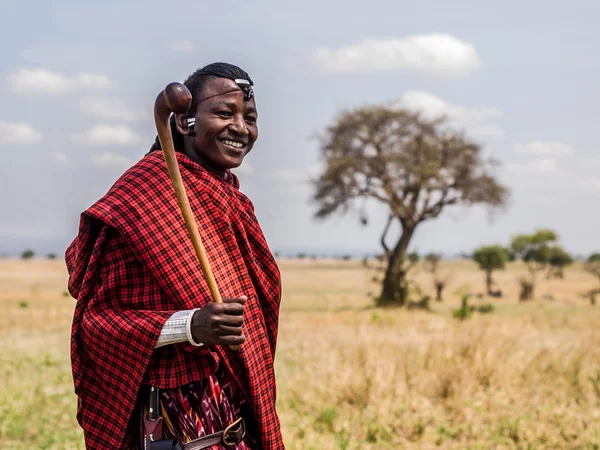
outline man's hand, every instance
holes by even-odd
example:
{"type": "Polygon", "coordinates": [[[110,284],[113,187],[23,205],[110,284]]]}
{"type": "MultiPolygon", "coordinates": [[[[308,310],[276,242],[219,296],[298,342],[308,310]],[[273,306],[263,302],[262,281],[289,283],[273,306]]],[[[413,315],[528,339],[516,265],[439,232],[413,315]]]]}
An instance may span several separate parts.
{"type": "Polygon", "coordinates": [[[192,318],[191,325],[191,331],[194,341],[208,345],[241,345],[246,339],[242,333],[244,305],[247,300],[246,295],[235,299],[224,298],[222,303],[210,302],[201,309],[195,312],[192,318]]]}

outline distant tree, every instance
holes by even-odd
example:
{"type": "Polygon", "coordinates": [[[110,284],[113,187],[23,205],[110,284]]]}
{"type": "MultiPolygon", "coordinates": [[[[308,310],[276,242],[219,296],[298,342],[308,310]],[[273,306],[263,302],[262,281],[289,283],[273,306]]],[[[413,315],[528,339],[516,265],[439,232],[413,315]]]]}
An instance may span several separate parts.
{"type": "Polygon", "coordinates": [[[424,261],[424,266],[428,271],[433,273],[437,272],[438,267],[440,262],[441,262],[442,258],[441,254],[437,253],[430,253],[425,256],[424,261]]]}
{"type": "Polygon", "coordinates": [[[425,256],[424,261],[424,266],[426,270],[430,272],[433,276],[434,284],[436,291],[436,301],[442,301],[442,295],[444,287],[445,287],[448,280],[441,277],[439,271],[439,264],[442,260],[442,256],[438,253],[430,253],[425,256]]]}
{"type": "Polygon", "coordinates": [[[35,252],[34,251],[30,249],[27,249],[22,252],[21,257],[22,259],[27,260],[32,258],[35,256],[35,252]]]}
{"type": "Polygon", "coordinates": [[[535,285],[535,276],[536,272],[542,271],[548,266],[551,254],[551,248],[549,244],[555,242],[558,238],[557,234],[553,231],[548,229],[540,229],[532,234],[521,234],[513,237],[510,248],[515,258],[521,259],[526,265],[529,273],[529,278],[521,278],[521,287],[520,300],[523,301],[533,298],[535,285]]]}
{"type": "Polygon", "coordinates": [[[406,271],[407,250],[417,228],[422,222],[436,218],[448,207],[454,205],[470,206],[480,204],[498,207],[503,205],[508,195],[508,189],[498,182],[491,171],[496,161],[484,160],[480,146],[466,138],[462,132],[451,129],[445,119],[427,120],[419,114],[391,107],[376,106],[361,108],[345,112],[327,129],[325,135],[320,137],[321,151],[326,167],[315,182],[313,200],[318,206],[315,216],[319,219],[324,219],[336,213],[344,214],[352,210],[357,211],[360,223],[369,224],[365,206],[367,200],[375,200],[385,205],[388,215],[380,240],[386,259],[386,269],[377,303],[381,305],[403,305],[407,302],[406,271]],[[385,239],[394,223],[401,228],[401,233],[393,245],[389,246],[385,239]]]}
{"type": "Polygon", "coordinates": [[[550,250],[549,261],[548,259],[549,268],[547,278],[557,278],[564,279],[564,268],[569,265],[573,264],[574,260],[572,256],[561,247],[557,245],[551,247],[550,250]]]}
{"type": "Polygon", "coordinates": [[[298,253],[297,255],[297,259],[298,259],[302,260],[306,258],[306,254],[304,253],[298,253]]]}
{"type": "Polygon", "coordinates": [[[478,264],[480,269],[486,273],[486,283],[488,295],[492,294],[493,279],[492,274],[494,270],[503,270],[509,258],[508,252],[502,247],[498,245],[492,245],[490,246],[482,246],[475,250],[472,256],[473,260],[478,264]]]}
{"type": "Polygon", "coordinates": [[[512,248],[509,247],[504,249],[508,257],[507,262],[515,262],[517,258],[512,248]]]}
{"type": "Polygon", "coordinates": [[[56,259],[57,255],[54,253],[50,253],[48,254],[47,255],[47,259],[52,260],[56,259]]]}
{"type": "Polygon", "coordinates": [[[584,270],[592,275],[597,278],[599,284],[597,289],[591,290],[588,294],[592,305],[595,305],[595,301],[596,295],[600,293],[600,253],[592,253],[588,258],[584,265],[584,270]]]}
{"type": "Polygon", "coordinates": [[[587,262],[591,263],[600,262],[600,253],[593,253],[588,257],[587,262]]]}

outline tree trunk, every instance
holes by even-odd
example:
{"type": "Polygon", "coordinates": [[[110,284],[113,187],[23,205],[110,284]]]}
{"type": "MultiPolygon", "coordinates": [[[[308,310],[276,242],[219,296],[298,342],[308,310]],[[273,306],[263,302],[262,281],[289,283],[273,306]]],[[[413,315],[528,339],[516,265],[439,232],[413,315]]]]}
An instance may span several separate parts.
{"type": "Polygon", "coordinates": [[[492,278],[492,270],[487,270],[486,273],[486,281],[487,291],[488,295],[491,295],[492,291],[492,287],[493,283],[492,278]]]}
{"type": "Polygon", "coordinates": [[[530,266],[529,268],[530,278],[529,280],[525,279],[521,279],[521,291],[519,301],[525,301],[533,299],[534,294],[535,282],[535,269],[530,266]]]}
{"type": "Polygon", "coordinates": [[[402,306],[406,303],[408,295],[408,290],[404,265],[405,258],[408,247],[416,226],[409,227],[403,226],[401,236],[388,258],[388,262],[382,288],[381,294],[377,302],[377,306],[402,306]]]}
{"type": "Polygon", "coordinates": [[[445,286],[445,282],[441,281],[437,281],[435,282],[436,292],[436,301],[441,302],[442,300],[442,293],[445,286]]]}

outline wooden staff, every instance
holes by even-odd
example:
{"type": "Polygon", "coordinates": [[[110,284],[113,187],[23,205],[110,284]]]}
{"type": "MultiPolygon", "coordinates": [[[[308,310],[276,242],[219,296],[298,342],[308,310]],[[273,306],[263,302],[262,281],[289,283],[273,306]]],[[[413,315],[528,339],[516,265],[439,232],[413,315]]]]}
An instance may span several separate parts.
{"type": "MultiPolygon", "coordinates": [[[[170,119],[171,113],[182,114],[187,114],[192,100],[192,95],[182,83],[174,82],[167,85],[164,90],[159,93],[155,102],[154,111],[155,122],[162,151],[165,157],[167,167],[184,220],[187,229],[213,300],[218,303],[222,303],[222,298],[219,291],[206,254],[205,248],[200,237],[196,221],[190,206],[189,202],[181,176],[176,156],[171,132],[170,119]]],[[[233,350],[237,350],[240,346],[229,346],[233,350]]]]}

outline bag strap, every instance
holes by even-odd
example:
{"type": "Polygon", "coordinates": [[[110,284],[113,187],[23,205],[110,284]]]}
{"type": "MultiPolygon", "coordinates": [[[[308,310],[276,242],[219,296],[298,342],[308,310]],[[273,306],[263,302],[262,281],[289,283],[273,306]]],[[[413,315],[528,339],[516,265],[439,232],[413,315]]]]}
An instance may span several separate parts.
{"type": "Polygon", "coordinates": [[[152,442],[161,441],[163,437],[163,419],[160,414],[160,402],[159,389],[155,387],[150,387],[150,403],[148,407],[148,415],[143,417],[144,439],[143,449],[147,450],[150,449],[152,442]]]}
{"type": "Polygon", "coordinates": [[[149,419],[154,420],[158,419],[160,415],[160,395],[159,388],[152,386],[150,389],[149,415],[149,419]]]}

